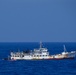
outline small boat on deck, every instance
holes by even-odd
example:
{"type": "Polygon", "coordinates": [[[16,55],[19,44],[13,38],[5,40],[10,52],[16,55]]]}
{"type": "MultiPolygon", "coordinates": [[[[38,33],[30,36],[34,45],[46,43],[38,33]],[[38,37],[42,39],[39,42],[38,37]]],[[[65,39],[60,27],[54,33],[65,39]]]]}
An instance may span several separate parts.
{"type": "Polygon", "coordinates": [[[63,52],[60,54],[54,55],[54,59],[71,59],[75,57],[76,55],[76,51],[67,52],[65,45],[64,46],[64,52],[63,52]]]}

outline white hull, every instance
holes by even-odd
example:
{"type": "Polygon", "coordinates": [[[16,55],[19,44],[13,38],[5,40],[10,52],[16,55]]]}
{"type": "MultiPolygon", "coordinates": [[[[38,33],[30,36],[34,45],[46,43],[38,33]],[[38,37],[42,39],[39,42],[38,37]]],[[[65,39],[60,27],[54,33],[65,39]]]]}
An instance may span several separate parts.
{"type": "Polygon", "coordinates": [[[23,57],[11,57],[11,60],[36,60],[39,59],[37,60],[42,59],[69,59],[67,58],[71,59],[69,58],[75,58],[76,52],[72,52],[74,53],[70,52],[66,54],[60,54],[48,56],[42,57],[36,57],[27,55],[23,57]]]}
{"type": "Polygon", "coordinates": [[[45,57],[35,57],[29,56],[25,56],[23,57],[11,57],[11,60],[30,60],[41,59],[50,59],[50,57],[49,56],[45,57]]]}

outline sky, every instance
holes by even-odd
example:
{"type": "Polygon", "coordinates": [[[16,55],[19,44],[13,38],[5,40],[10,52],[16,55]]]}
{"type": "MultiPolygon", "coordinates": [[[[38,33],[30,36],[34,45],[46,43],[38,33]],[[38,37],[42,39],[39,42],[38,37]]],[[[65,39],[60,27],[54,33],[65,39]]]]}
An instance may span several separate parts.
{"type": "Polygon", "coordinates": [[[0,0],[0,42],[40,42],[38,41],[47,42],[76,42],[76,0],[0,0]]]}

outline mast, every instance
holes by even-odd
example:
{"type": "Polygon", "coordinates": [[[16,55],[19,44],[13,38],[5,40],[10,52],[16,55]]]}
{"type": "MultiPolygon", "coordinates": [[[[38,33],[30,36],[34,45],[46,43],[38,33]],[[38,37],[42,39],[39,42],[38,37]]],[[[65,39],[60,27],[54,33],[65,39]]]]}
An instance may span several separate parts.
{"type": "Polygon", "coordinates": [[[42,42],[40,40],[40,48],[42,48],[42,42]]]}
{"type": "Polygon", "coordinates": [[[65,45],[63,45],[64,47],[64,52],[67,52],[65,45]]]}

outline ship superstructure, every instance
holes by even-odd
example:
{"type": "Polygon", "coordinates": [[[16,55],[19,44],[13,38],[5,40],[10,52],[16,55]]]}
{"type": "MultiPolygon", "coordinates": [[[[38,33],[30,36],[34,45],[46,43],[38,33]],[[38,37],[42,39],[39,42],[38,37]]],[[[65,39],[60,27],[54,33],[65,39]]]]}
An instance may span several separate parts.
{"type": "Polygon", "coordinates": [[[49,59],[49,53],[47,48],[43,48],[42,45],[42,43],[40,43],[40,48],[32,50],[31,50],[28,52],[24,51],[26,52],[11,52],[11,56],[10,56],[12,60],[23,60],[27,59],[25,60],[36,59],[49,59]]]}

